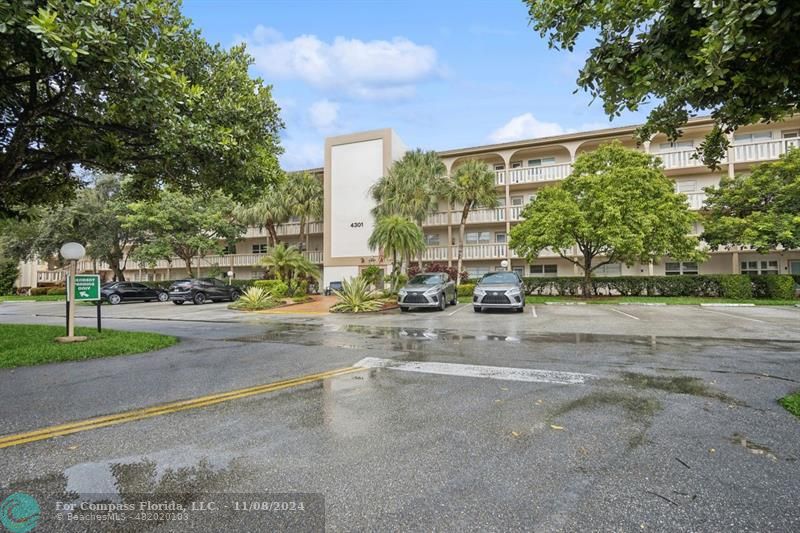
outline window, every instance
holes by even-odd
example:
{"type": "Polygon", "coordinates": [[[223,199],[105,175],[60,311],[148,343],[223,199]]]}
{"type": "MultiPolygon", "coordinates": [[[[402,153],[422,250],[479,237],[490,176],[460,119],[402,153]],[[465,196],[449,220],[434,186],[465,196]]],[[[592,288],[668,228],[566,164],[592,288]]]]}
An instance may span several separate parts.
{"type": "Polygon", "coordinates": [[[797,130],[791,130],[789,131],[783,131],[782,134],[782,138],[785,139],[796,139],[800,136],[800,132],[797,130]]]}
{"type": "Polygon", "coordinates": [[[235,243],[228,243],[225,248],[223,252],[224,255],[227,255],[236,254],[236,247],[235,243]]]}
{"type": "Polygon", "coordinates": [[[535,159],[529,159],[526,164],[530,167],[546,165],[553,164],[555,163],[555,157],[543,157],[535,159]]]}
{"type": "Polygon", "coordinates": [[[522,267],[512,267],[512,272],[516,273],[518,276],[518,277],[522,278],[524,275],[524,268],[522,267]]]}
{"type": "Polygon", "coordinates": [[[253,244],[252,247],[252,253],[255,254],[263,254],[268,253],[268,244],[264,243],[260,244],[253,244]]]}
{"type": "Polygon", "coordinates": [[[734,143],[747,143],[767,140],[772,139],[772,131],[767,131],[765,132],[743,133],[734,135],[734,143]]]}
{"type": "Polygon", "coordinates": [[[495,164],[494,166],[494,170],[497,171],[501,171],[505,169],[505,168],[504,164],[495,164]]]}
{"type": "Polygon", "coordinates": [[[495,235],[495,243],[500,244],[505,244],[507,241],[505,232],[496,232],[495,235]]]}
{"type": "Polygon", "coordinates": [[[489,244],[491,241],[491,232],[485,231],[487,232],[467,232],[465,235],[465,240],[466,244],[489,244]]]}
{"type": "Polygon", "coordinates": [[[598,276],[621,276],[621,263],[611,263],[598,267],[593,273],[598,276]]]}
{"type": "Polygon", "coordinates": [[[698,266],[696,262],[667,262],[665,265],[665,275],[669,276],[676,275],[698,275],[698,266]]]}
{"type": "Polygon", "coordinates": [[[438,246],[440,243],[440,235],[438,234],[425,234],[425,241],[426,245],[431,246],[438,246]]]}
{"type": "Polygon", "coordinates": [[[504,207],[505,205],[505,198],[504,196],[502,197],[497,197],[497,202],[496,206],[499,207],[504,207]]]}
{"type": "Polygon", "coordinates": [[[679,150],[689,148],[693,148],[694,144],[693,140],[686,140],[682,141],[677,141],[661,143],[659,145],[659,150],[664,151],[668,151],[679,150]]]}
{"type": "Polygon", "coordinates": [[[693,180],[689,181],[680,181],[676,183],[677,187],[677,192],[681,193],[694,192],[697,190],[697,182],[693,180]]]}
{"type": "Polygon", "coordinates": [[[557,276],[558,269],[556,264],[534,264],[529,267],[531,275],[536,276],[540,276],[553,277],[557,276]]]}
{"type": "Polygon", "coordinates": [[[522,167],[522,162],[518,161],[516,162],[512,162],[511,164],[511,168],[513,169],[522,167]]]}
{"type": "Polygon", "coordinates": [[[777,260],[762,260],[758,261],[741,261],[741,273],[744,274],[754,275],[777,274],[779,273],[778,262],[777,260]]]}
{"type": "Polygon", "coordinates": [[[522,206],[524,203],[524,197],[522,196],[514,196],[512,197],[511,198],[511,206],[522,206]]]}
{"type": "Polygon", "coordinates": [[[250,279],[261,279],[264,272],[255,270],[250,272],[250,279]]]}

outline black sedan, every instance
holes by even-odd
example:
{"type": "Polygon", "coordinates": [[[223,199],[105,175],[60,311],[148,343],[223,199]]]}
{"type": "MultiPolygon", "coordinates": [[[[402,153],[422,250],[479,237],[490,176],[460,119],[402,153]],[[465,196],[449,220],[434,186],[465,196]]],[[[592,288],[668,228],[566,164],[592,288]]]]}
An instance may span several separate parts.
{"type": "Polygon", "coordinates": [[[107,301],[112,305],[116,305],[126,301],[156,301],[165,302],[169,300],[169,296],[164,289],[150,287],[141,283],[129,282],[113,282],[105,284],[101,288],[101,298],[107,301]]]}
{"type": "Polygon", "coordinates": [[[203,278],[199,279],[190,279],[180,280],[173,282],[169,289],[169,298],[175,305],[180,305],[187,301],[190,301],[198,305],[203,304],[209,301],[220,301],[227,300],[234,301],[238,300],[241,294],[238,289],[214,278],[203,278]]]}

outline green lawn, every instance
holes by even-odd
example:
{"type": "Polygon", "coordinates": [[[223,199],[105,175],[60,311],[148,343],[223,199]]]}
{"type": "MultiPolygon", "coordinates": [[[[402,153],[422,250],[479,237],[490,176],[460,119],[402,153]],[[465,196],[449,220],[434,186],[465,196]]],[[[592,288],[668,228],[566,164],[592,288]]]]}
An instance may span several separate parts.
{"type": "Polygon", "coordinates": [[[791,413],[800,418],[800,391],[791,394],[786,396],[777,401],[787,410],[791,413]]]}
{"type": "MultiPolygon", "coordinates": [[[[758,305],[789,305],[800,304],[800,299],[789,300],[767,299],[753,299],[737,300],[721,298],[703,297],[693,297],[629,296],[595,297],[585,300],[579,297],[534,295],[526,297],[526,302],[532,304],[541,304],[547,302],[584,302],[590,304],[648,303],[662,303],[672,305],[697,305],[703,303],[752,303],[758,305]]],[[[459,302],[467,303],[472,301],[471,297],[459,297],[459,302]]]]}
{"type": "Polygon", "coordinates": [[[63,295],[39,295],[35,296],[17,295],[0,295],[0,302],[7,301],[65,301],[66,297],[63,295]]]}
{"type": "Polygon", "coordinates": [[[88,340],[84,342],[68,344],[57,343],[54,338],[65,335],[65,328],[60,326],[0,324],[0,368],[7,368],[57,362],[81,360],[102,357],[153,351],[173,345],[178,342],[177,338],[160,334],[144,332],[131,332],[115,330],[104,330],[98,334],[95,328],[76,328],[76,335],[89,336],[88,340]]]}

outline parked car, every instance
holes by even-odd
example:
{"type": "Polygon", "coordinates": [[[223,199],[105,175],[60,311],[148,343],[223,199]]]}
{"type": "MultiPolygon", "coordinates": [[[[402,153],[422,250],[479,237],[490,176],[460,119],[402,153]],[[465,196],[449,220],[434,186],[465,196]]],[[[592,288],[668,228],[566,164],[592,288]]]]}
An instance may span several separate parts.
{"type": "Polygon", "coordinates": [[[164,289],[150,287],[141,283],[129,282],[111,282],[104,284],[101,288],[101,298],[107,301],[112,305],[117,305],[124,301],[156,301],[165,302],[169,300],[169,296],[164,289]]]}
{"type": "Polygon", "coordinates": [[[202,278],[198,279],[189,279],[179,280],[172,283],[169,289],[169,298],[175,305],[181,305],[188,300],[195,304],[200,305],[210,301],[220,301],[227,300],[234,301],[238,300],[241,294],[238,288],[229,285],[222,281],[212,278],[202,278]]]}
{"type": "Polygon", "coordinates": [[[480,280],[473,290],[473,308],[475,312],[480,312],[484,309],[496,308],[513,309],[518,312],[524,311],[525,303],[525,288],[522,280],[517,273],[506,271],[485,274],[480,280]]]}
{"type": "Polygon", "coordinates": [[[341,291],[343,287],[343,285],[341,281],[331,281],[328,286],[324,291],[324,295],[328,296],[332,294],[333,294],[334,289],[336,291],[341,291]]]}
{"type": "Polygon", "coordinates": [[[401,311],[405,312],[412,308],[423,307],[445,309],[448,304],[453,305],[457,304],[457,293],[455,284],[446,273],[424,273],[415,276],[409,280],[405,286],[398,291],[398,301],[401,311]]]}

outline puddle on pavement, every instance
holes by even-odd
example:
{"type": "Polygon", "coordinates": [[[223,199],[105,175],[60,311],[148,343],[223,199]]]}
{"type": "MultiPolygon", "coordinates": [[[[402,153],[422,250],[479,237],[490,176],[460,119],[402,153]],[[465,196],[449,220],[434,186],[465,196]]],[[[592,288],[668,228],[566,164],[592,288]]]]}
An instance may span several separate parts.
{"type": "Polygon", "coordinates": [[[737,401],[718,391],[714,390],[701,379],[689,376],[658,376],[629,372],[624,372],[621,374],[623,383],[638,389],[653,389],[673,393],[712,398],[728,403],[737,403],[737,401]]]}
{"type": "Polygon", "coordinates": [[[769,447],[756,443],[748,439],[744,436],[738,433],[734,433],[730,439],[733,444],[744,448],[754,455],[762,455],[774,461],[777,461],[777,457],[769,447]]]}

